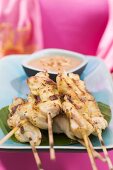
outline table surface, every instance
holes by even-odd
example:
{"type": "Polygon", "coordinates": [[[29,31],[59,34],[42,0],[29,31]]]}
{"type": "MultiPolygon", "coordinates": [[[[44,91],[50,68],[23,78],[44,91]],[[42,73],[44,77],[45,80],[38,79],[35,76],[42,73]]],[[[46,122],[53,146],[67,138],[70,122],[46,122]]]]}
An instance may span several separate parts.
{"type": "MultiPolygon", "coordinates": [[[[44,170],[76,170],[74,169],[79,170],[85,169],[83,170],[90,170],[92,169],[90,163],[87,153],[69,153],[57,152],[56,155],[56,160],[54,161],[50,161],[49,154],[48,152],[41,152],[40,154],[39,152],[40,158],[41,158],[44,170]]],[[[37,168],[31,151],[27,152],[21,151],[23,152],[2,152],[1,150],[0,155],[0,170],[26,170],[24,169],[31,170],[37,170],[37,168]]],[[[108,169],[107,164],[103,163],[99,160],[96,160],[97,165],[99,170],[106,170],[108,169]]],[[[113,151],[109,151],[109,154],[111,158],[111,159],[113,163],[113,151]]]]}

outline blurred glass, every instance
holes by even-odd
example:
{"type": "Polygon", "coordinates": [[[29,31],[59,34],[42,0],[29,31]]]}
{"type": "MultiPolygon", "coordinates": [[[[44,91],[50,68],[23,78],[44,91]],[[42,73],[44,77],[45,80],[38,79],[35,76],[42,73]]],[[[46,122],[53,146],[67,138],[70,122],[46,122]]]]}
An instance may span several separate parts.
{"type": "Polygon", "coordinates": [[[33,45],[28,45],[27,43],[30,37],[31,26],[30,24],[21,28],[22,29],[17,29],[13,28],[13,26],[9,23],[1,23],[0,26],[0,56],[3,56],[11,54],[18,54],[18,53],[20,54],[31,53],[36,50],[36,47],[33,45]]]}

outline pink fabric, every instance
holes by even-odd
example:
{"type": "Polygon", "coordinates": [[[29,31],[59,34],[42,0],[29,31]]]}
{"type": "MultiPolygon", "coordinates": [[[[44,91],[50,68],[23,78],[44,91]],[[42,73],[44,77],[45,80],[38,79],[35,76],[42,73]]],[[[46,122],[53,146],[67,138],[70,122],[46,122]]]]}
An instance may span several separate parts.
{"type": "Polygon", "coordinates": [[[40,0],[41,11],[42,19],[42,23],[44,42],[44,48],[48,48],[52,47],[53,48],[61,48],[79,52],[82,53],[90,55],[95,55],[100,40],[106,26],[108,17],[108,7],[107,0],[56,0],[52,1],[44,0],[40,0]]]}
{"type": "Polygon", "coordinates": [[[0,51],[1,55],[4,55],[12,53],[31,53],[42,48],[43,44],[42,43],[42,35],[41,22],[39,5],[38,0],[0,0],[0,51]]]}
{"type": "Polygon", "coordinates": [[[97,55],[98,57],[104,59],[104,60],[107,65],[109,69],[109,70],[113,71],[113,0],[109,0],[109,20],[105,31],[103,35],[98,48],[97,55]]]}

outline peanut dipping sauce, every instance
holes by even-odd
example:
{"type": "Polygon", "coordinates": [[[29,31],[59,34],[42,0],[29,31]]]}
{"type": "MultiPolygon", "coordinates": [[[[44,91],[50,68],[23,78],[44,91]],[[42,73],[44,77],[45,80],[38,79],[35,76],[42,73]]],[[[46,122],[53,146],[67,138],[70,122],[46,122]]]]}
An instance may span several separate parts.
{"type": "Polygon", "coordinates": [[[28,65],[33,67],[42,71],[45,70],[49,72],[55,72],[64,71],[68,71],[74,69],[82,63],[82,60],[80,60],[74,57],[66,56],[62,56],[57,55],[53,56],[46,56],[35,59],[32,60],[28,62],[28,65]]]}

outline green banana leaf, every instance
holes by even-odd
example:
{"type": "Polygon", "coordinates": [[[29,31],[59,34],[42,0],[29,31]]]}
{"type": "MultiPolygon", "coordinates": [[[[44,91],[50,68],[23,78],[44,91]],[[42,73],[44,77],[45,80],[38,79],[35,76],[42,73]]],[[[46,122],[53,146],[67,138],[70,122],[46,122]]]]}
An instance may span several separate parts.
{"type": "MultiPolygon", "coordinates": [[[[9,132],[10,132],[11,129],[8,127],[7,121],[9,112],[8,110],[8,106],[5,107],[0,110],[0,127],[4,134],[5,135],[9,132]]],[[[55,145],[60,146],[64,145],[73,144],[77,142],[75,141],[70,139],[64,134],[54,134],[54,141],[55,145]]],[[[42,133],[42,139],[41,146],[47,146],[49,145],[48,140],[48,132],[45,130],[41,131],[42,133]]],[[[15,142],[18,143],[19,143],[13,135],[11,139],[15,142]]]]}
{"type": "MultiPolygon", "coordinates": [[[[0,110],[0,127],[2,131],[4,134],[5,135],[11,130],[8,126],[7,122],[9,110],[8,112],[8,106],[5,107],[0,110]]],[[[70,145],[76,143],[76,141],[70,139],[64,134],[54,134],[54,141],[55,145],[59,146],[66,145],[70,145]]],[[[111,119],[111,110],[109,106],[104,104],[100,102],[98,102],[98,105],[104,117],[107,121],[109,123],[111,119]]],[[[48,132],[44,130],[40,132],[42,132],[42,137],[43,135],[42,139],[41,146],[45,146],[49,145],[48,142],[48,132]]],[[[18,143],[19,143],[13,135],[11,139],[15,142],[18,143]]]]}
{"type": "Polygon", "coordinates": [[[99,102],[98,101],[98,105],[101,112],[108,123],[109,124],[111,120],[112,116],[111,110],[109,106],[103,103],[99,102]]]}

